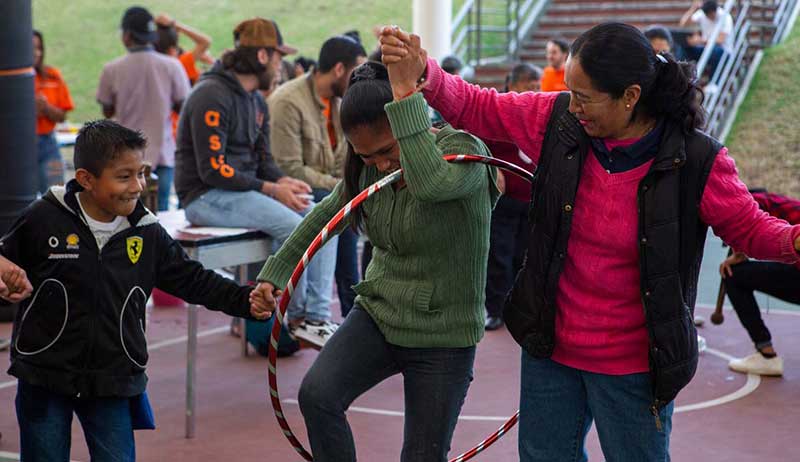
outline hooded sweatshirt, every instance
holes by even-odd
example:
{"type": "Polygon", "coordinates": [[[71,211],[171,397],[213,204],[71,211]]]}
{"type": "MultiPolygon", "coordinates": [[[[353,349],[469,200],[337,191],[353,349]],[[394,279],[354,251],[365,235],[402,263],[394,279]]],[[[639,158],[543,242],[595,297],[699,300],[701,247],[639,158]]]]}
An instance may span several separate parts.
{"type": "Polygon", "coordinates": [[[237,191],[260,190],[264,181],[274,181],[286,175],[275,165],[269,149],[269,130],[267,106],[258,91],[248,92],[241,85],[233,72],[225,70],[219,60],[210,71],[203,74],[183,105],[178,126],[177,141],[175,183],[177,194],[183,207],[187,205],[211,189],[219,189],[237,191]]]}

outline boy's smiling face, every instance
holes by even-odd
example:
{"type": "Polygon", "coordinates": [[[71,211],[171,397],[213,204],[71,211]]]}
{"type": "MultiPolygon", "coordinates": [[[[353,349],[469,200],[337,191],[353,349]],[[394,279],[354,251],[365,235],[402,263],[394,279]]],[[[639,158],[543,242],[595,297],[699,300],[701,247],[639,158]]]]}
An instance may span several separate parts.
{"type": "Polygon", "coordinates": [[[106,164],[98,177],[84,169],[78,169],[75,177],[84,188],[80,198],[85,211],[91,218],[103,222],[113,221],[117,216],[128,216],[133,212],[140,196],[146,185],[144,174],[143,151],[127,149],[123,151],[106,164]]]}

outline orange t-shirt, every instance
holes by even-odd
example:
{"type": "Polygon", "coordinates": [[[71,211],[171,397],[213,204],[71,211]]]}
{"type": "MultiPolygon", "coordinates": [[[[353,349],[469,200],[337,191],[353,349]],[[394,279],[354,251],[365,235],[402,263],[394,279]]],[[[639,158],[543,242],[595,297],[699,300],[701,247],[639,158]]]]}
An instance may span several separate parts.
{"type": "MultiPolygon", "coordinates": [[[[42,95],[47,99],[48,103],[56,107],[65,111],[70,111],[75,107],[67,87],[58,69],[54,67],[45,66],[43,75],[35,74],[34,82],[36,95],[42,95]]],[[[53,131],[56,123],[42,115],[37,117],[37,127],[36,131],[37,135],[47,134],[53,131]]]]}
{"type": "Polygon", "coordinates": [[[331,109],[330,99],[321,98],[324,105],[323,114],[327,122],[327,130],[331,147],[335,151],[337,147],[337,138],[332,118],[331,109]]]}
{"type": "Polygon", "coordinates": [[[564,82],[565,74],[564,68],[557,72],[551,65],[544,68],[541,80],[541,91],[545,92],[558,91],[568,91],[568,88],[564,82]]]}
{"type": "MultiPolygon", "coordinates": [[[[178,57],[178,59],[185,69],[191,85],[193,86],[196,82],[200,75],[199,71],[196,66],[194,57],[191,52],[185,52],[178,57]]],[[[171,117],[173,137],[176,139],[179,118],[179,114],[173,111],[172,110],[171,117]]]]}

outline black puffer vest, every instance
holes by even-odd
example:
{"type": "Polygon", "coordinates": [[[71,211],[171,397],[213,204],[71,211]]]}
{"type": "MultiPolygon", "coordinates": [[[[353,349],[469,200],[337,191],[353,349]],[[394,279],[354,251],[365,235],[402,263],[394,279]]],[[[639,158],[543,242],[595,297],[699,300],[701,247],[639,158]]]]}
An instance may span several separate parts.
{"type": "MultiPolygon", "coordinates": [[[[693,377],[698,361],[697,335],[693,323],[693,312],[707,226],[699,217],[699,205],[710,170],[721,145],[715,140],[697,131],[687,137],[678,126],[667,121],[657,156],[638,188],[640,271],[640,289],[649,337],[649,361],[654,393],[653,412],[668,404],[693,377]]],[[[556,291],[566,255],[572,220],[574,203],[583,165],[589,150],[590,140],[576,118],[568,112],[569,94],[563,93],[558,97],[550,119],[533,185],[529,219],[531,228],[525,262],[506,301],[504,316],[510,332],[526,352],[537,358],[551,357],[555,343],[556,291]]]]}

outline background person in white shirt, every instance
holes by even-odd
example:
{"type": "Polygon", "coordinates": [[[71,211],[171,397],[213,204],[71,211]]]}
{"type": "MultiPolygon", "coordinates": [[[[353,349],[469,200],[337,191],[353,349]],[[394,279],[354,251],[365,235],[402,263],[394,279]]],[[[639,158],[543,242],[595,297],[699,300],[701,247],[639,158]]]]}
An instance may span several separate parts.
{"type": "Polygon", "coordinates": [[[709,76],[713,74],[723,54],[732,52],[733,46],[733,21],[732,16],[719,6],[717,2],[712,0],[706,1],[694,0],[691,6],[681,18],[680,25],[685,26],[691,21],[699,26],[701,33],[689,37],[687,41],[689,46],[685,50],[686,57],[692,60],[698,61],[708,41],[713,33],[717,23],[722,23],[706,68],[709,76]]]}

